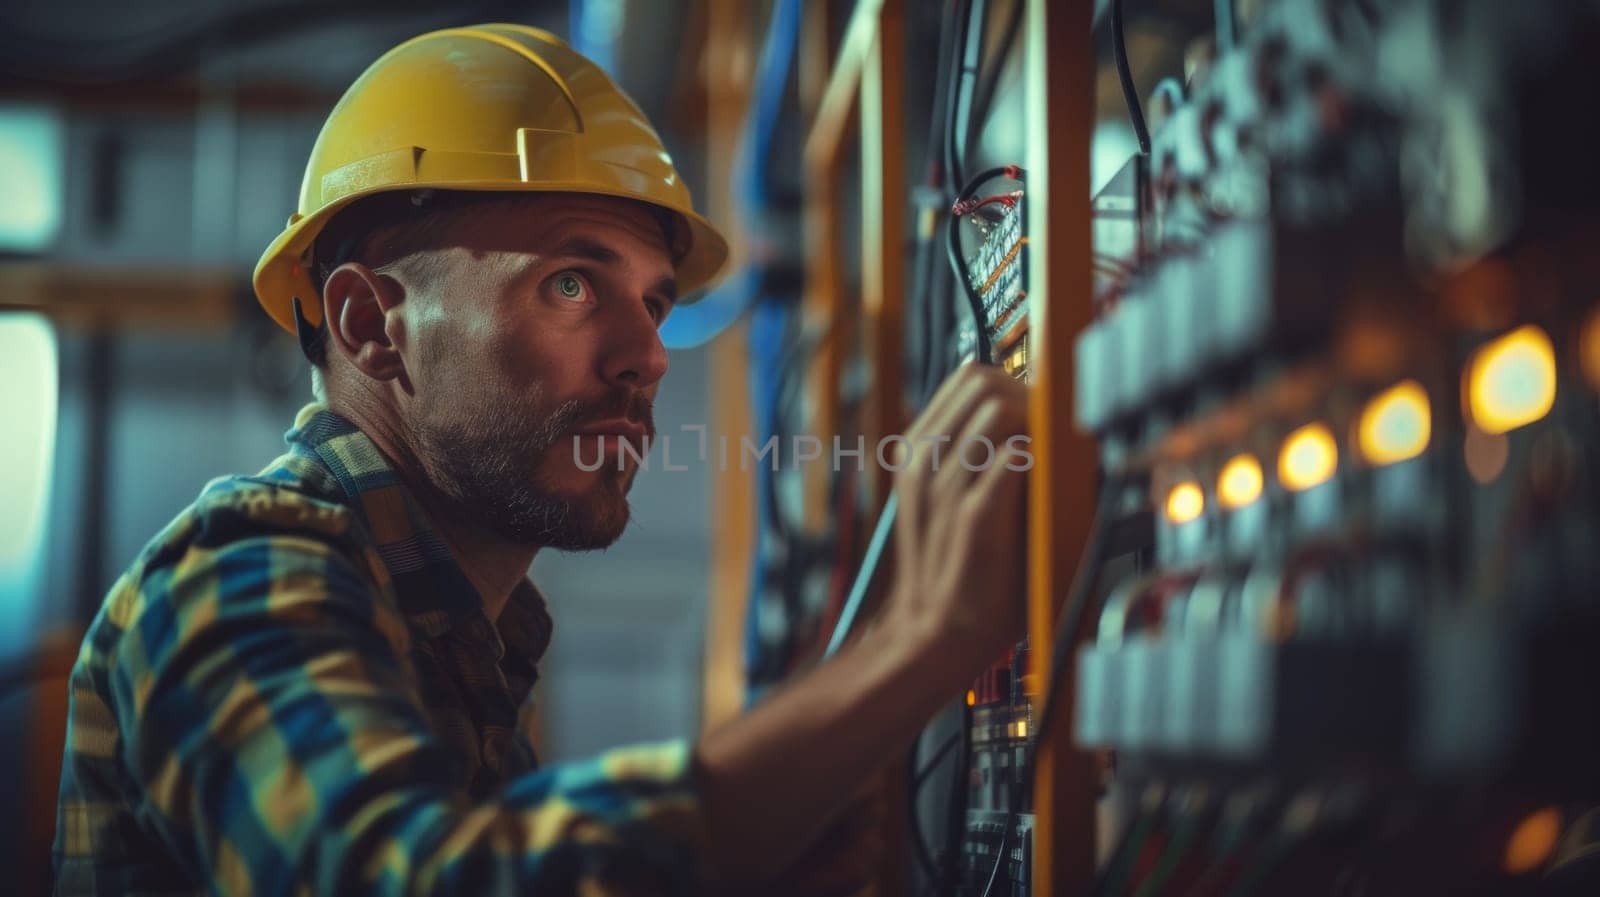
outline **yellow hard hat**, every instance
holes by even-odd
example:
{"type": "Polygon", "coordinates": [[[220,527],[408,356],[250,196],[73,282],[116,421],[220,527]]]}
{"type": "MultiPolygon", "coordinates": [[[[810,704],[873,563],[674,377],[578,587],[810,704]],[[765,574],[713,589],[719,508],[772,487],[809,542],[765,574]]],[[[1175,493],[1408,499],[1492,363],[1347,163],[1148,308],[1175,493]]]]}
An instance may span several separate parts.
{"type": "Polygon", "coordinates": [[[514,24],[488,24],[434,31],[409,40],[384,54],[353,83],[332,111],[313,148],[301,188],[298,209],[258,262],[252,279],[258,300],[278,324],[296,333],[296,303],[311,327],[321,324],[321,300],[311,276],[311,249],[318,235],[337,212],[360,198],[388,192],[422,190],[576,192],[636,199],[673,213],[682,224],[676,268],[679,290],[685,295],[713,280],[729,252],[724,238],[693,208],[692,199],[656,132],[635,104],[600,69],[549,32],[514,24]]]}

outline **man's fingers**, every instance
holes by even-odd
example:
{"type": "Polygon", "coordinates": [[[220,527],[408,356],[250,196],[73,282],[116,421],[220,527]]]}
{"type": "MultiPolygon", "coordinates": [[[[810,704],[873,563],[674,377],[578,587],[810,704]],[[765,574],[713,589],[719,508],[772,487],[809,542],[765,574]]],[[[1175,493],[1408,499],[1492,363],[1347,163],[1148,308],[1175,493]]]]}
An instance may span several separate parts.
{"type": "Polygon", "coordinates": [[[942,381],[918,418],[913,422],[906,435],[913,439],[927,432],[934,416],[940,414],[950,402],[954,401],[953,396],[964,388],[970,388],[972,384],[970,372],[974,365],[964,363],[942,381]]]}
{"type": "Polygon", "coordinates": [[[976,436],[987,436],[993,440],[995,434],[1006,430],[996,441],[1003,441],[1026,426],[1026,388],[996,368],[972,365],[954,374],[950,380],[962,380],[952,391],[944,394],[944,400],[931,405],[907,433],[913,448],[912,469],[919,472],[930,471],[936,457],[941,468],[951,452],[960,448],[963,441],[976,436]],[[930,440],[942,440],[936,451],[930,440]]]}
{"type": "Polygon", "coordinates": [[[929,448],[920,444],[924,439],[941,436],[952,436],[959,432],[978,405],[994,388],[996,369],[978,365],[968,365],[959,369],[947,380],[922,414],[907,432],[919,456],[929,448]]]}

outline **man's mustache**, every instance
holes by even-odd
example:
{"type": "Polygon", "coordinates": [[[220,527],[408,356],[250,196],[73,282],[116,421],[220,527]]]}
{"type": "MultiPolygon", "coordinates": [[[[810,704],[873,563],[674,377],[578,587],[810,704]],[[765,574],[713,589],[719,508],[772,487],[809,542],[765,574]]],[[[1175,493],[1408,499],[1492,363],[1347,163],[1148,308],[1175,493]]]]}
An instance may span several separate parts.
{"type": "Polygon", "coordinates": [[[629,390],[616,392],[598,400],[573,400],[563,405],[557,414],[560,419],[554,429],[558,432],[567,432],[586,425],[621,419],[644,427],[647,441],[653,439],[656,433],[653,417],[653,403],[649,397],[641,392],[629,390]]]}

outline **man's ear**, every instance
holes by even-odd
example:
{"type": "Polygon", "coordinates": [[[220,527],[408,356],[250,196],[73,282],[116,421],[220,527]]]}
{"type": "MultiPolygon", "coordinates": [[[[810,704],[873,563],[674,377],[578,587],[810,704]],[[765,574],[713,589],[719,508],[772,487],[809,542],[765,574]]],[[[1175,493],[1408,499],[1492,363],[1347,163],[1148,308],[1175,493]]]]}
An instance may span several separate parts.
{"type": "Polygon", "coordinates": [[[324,287],[324,312],[331,345],[359,371],[374,380],[390,380],[406,376],[401,352],[406,330],[400,307],[404,289],[394,278],[379,274],[360,262],[348,262],[335,269],[328,278],[324,287]]]}

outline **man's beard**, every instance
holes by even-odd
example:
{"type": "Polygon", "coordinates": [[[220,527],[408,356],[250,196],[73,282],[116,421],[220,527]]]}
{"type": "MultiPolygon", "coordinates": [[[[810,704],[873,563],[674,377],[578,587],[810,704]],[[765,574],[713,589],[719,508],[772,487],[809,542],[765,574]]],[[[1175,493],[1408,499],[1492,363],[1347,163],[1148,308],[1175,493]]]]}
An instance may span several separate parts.
{"type": "Polygon", "coordinates": [[[570,431],[583,423],[622,417],[642,424],[648,434],[654,435],[650,401],[643,394],[634,393],[599,402],[566,401],[545,414],[477,413],[435,424],[427,414],[415,424],[417,448],[434,490],[456,507],[457,513],[487,526],[501,537],[518,544],[568,550],[589,550],[608,547],[621,536],[630,518],[625,495],[633,474],[608,463],[590,475],[599,479],[588,493],[563,495],[542,481],[543,464],[552,451],[572,449],[570,431]]]}

